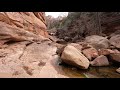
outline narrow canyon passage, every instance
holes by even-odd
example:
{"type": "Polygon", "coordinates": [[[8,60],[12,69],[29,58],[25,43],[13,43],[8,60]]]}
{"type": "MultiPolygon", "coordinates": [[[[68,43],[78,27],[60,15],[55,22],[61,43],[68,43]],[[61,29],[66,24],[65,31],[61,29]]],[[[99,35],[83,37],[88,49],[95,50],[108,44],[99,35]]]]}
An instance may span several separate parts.
{"type": "MultiPolygon", "coordinates": [[[[96,22],[97,22],[96,18],[99,18],[98,13],[85,13],[81,12],[77,13],[73,12],[68,13],[68,17],[63,17],[65,18],[60,17],[57,19],[51,18],[50,16],[46,17],[44,12],[0,12],[0,78],[120,78],[120,41],[120,35],[119,26],[114,20],[110,20],[108,24],[111,25],[101,25],[99,29],[105,26],[111,28],[109,33],[105,34],[106,28],[103,29],[104,33],[97,34],[99,30],[96,22]],[[91,18],[92,14],[96,19],[91,18]],[[112,30],[116,31],[111,33],[112,30]],[[116,26],[114,25],[112,23],[116,24],[116,26]],[[90,17],[88,20],[88,16],[90,17]],[[96,26],[96,28],[92,26],[96,26]],[[109,26],[113,25],[112,27],[109,26]]],[[[116,18],[116,13],[112,13],[116,18]]],[[[103,15],[107,15],[104,12],[103,15]]]]}

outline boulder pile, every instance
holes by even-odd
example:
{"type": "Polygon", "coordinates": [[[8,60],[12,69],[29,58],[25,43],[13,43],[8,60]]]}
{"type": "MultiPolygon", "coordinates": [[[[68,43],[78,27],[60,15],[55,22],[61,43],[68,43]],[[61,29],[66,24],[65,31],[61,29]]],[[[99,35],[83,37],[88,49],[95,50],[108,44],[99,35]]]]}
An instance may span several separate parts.
{"type": "MultiPolygon", "coordinates": [[[[120,48],[119,50],[120,46],[119,48],[120,39],[119,41],[120,36],[118,35],[111,36],[109,39],[106,37],[104,37],[96,35],[94,35],[86,37],[84,41],[82,42],[74,43],[70,43],[65,46],[61,47],[63,48],[58,48],[60,49],[58,50],[62,52],[58,52],[58,55],[60,55],[62,62],[66,63],[66,64],[74,66],[79,68],[80,69],[87,69],[92,66],[92,67],[96,67],[97,65],[97,67],[108,66],[113,65],[115,63],[120,64],[120,48]]],[[[120,71],[119,69],[115,70],[119,73],[120,71]]]]}

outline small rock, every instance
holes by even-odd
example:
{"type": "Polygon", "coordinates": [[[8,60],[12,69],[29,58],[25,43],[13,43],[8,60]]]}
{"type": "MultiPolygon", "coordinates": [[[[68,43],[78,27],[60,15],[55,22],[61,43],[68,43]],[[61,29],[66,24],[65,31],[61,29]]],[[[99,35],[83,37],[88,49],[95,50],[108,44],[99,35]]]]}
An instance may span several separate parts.
{"type": "Polygon", "coordinates": [[[106,56],[102,55],[98,57],[91,62],[90,61],[91,66],[108,66],[109,64],[109,62],[106,56]]]}
{"type": "Polygon", "coordinates": [[[114,53],[114,51],[110,49],[99,49],[98,51],[99,55],[108,55],[114,53]]]}
{"type": "Polygon", "coordinates": [[[94,48],[87,48],[89,49],[85,49],[84,48],[83,53],[89,60],[92,60],[92,58],[95,58],[99,56],[98,53],[98,51],[94,48]]]}

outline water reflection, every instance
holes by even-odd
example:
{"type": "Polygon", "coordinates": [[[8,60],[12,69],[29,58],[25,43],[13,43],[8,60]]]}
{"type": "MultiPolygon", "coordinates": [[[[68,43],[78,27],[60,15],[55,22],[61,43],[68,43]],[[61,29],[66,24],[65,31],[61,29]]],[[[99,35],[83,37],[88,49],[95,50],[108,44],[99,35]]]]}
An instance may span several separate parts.
{"type": "Polygon", "coordinates": [[[58,73],[59,74],[70,77],[71,78],[120,78],[120,74],[117,73],[116,70],[118,67],[114,66],[111,66],[107,67],[109,66],[105,67],[89,67],[89,69],[87,70],[82,70],[68,65],[64,64],[59,65],[60,61],[61,63],[60,59],[55,59],[57,60],[52,60],[51,64],[52,64],[58,73]]]}

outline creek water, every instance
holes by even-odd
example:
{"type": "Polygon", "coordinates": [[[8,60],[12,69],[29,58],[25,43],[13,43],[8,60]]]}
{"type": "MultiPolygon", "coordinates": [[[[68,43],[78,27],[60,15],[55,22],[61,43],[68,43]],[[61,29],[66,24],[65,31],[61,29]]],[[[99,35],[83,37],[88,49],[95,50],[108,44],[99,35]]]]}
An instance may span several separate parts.
{"type": "Polygon", "coordinates": [[[118,67],[117,66],[113,66],[99,67],[89,67],[88,70],[84,70],[76,68],[72,66],[64,65],[66,64],[59,65],[60,61],[58,60],[54,61],[53,60],[53,64],[58,73],[66,76],[72,78],[120,78],[120,74],[116,72],[116,70],[118,67]]]}

